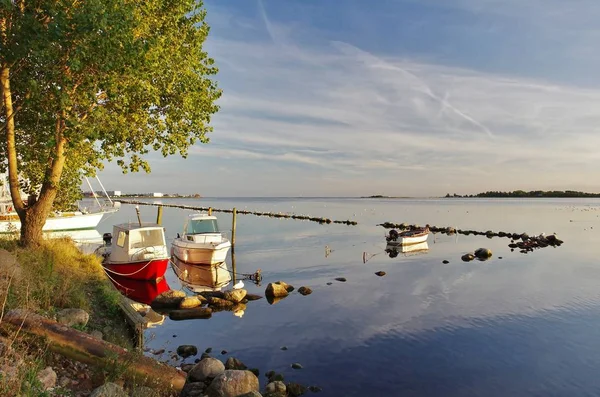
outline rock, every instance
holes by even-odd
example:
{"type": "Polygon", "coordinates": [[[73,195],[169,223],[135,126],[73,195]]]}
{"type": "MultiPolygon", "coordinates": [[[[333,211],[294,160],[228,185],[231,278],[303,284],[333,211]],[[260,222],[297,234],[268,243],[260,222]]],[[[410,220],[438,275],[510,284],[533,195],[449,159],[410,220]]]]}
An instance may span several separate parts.
{"type": "Polygon", "coordinates": [[[209,356],[211,355],[205,352],[203,354],[202,352],[201,359],[196,361],[196,362],[200,362],[202,360],[206,358],[212,358],[212,356],[209,356]]]}
{"type": "Polygon", "coordinates": [[[208,298],[209,305],[218,308],[229,308],[234,306],[234,302],[222,298],[214,297],[210,297],[212,298],[208,298]]]}
{"type": "Polygon", "coordinates": [[[177,354],[182,357],[185,358],[197,355],[198,351],[197,347],[193,345],[181,345],[177,347],[177,354]]]}
{"type": "Polygon", "coordinates": [[[274,381],[266,385],[265,390],[265,395],[268,397],[285,397],[287,392],[286,389],[286,385],[281,381],[274,381]]]}
{"type": "Polygon", "coordinates": [[[169,290],[160,294],[151,302],[150,306],[154,309],[160,309],[177,308],[186,295],[183,291],[175,290],[169,290]]]}
{"type": "Polygon", "coordinates": [[[252,301],[262,299],[263,297],[259,295],[253,294],[246,294],[245,299],[249,301],[252,301]]]}
{"type": "Polygon", "coordinates": [[[269,283],[265,291],[265,295],[269,298],[279,298],[288,296],[289,293],[286,287],[288,285],[280,281],[277,282],[273,283],[269,283]]]}
{"type": "Polygon", "coordinates": [[[183,298],[179,304],[179,309],[189,309],[198,307],[202,305],[203,301],[205,301],[205,299],[204,298],[200,299],[199,296],[190,296],[192,297],[187,297],[183,298]]]}
{"type": "Polygon", "coordinates": [[[447,260],[443,260],[442,262],[443,264],[447,264],[450,262],[447,260]]]}
{"type": "Polygon", "coordinates": [[[226,355],[228,352],[226,350],[222,350],[221,353],[222,355],[226,355]]]}
{"type": "Polygon", "coordinates": [[[240,397],[262,397],[262,395],[257,391],[250,391],[252,392],[245,393],[241,395],[237,396],[240,397]]]}
{"type": "Polygon", "coordinates": [[[472,253],[467,253],[462,256],[461,259],[466,262],[472,261],[475,257],[472,253]]]}
{"type": "Polygon", "coordinates": [[[269,381],[269,382],[280,381],[284,381],[284,377],[283,374],[277,373],[273,371],[270,371],[266,374],[269,381]]]}
{"type": "Polygon", "coordinates": [[[202,296],[207,299],[211,297],[215,297],[219,298],[224,299],[224,292],[220,291],[203,291],[199,293],[202,296]]]}
{"type": "Polygon", "coordinates": [[[122,387],[114,383],[109,382],[93,390],[90,397],[128,397],[127,392],[126,394],[122,387]]]}
{"type": "Polygon", "coordinates": [[[325,283],[328,285],[332,285],[334,283],[330,282],[325,283]]]}
{"type": "Polygon", "coordinates": [[[317,386],[309,386],[308,388],[311,392],[315,393],[323,391],[322,390],[322,388],[317,386]]]}
{"type": "Polygon", "coordinates": [[[101,331],[95,330],[91,332],[90,335],[91,336],[97,339],[102,340],[103,340],[103,333],[101,331]]]}
{"type": "Polygon", "coordinates": [[[179,395],[179,397],[204,397],[204,392],[207,386],[204,382],[192,382],[186,381],[184,386],[179,395]]]}
{"type": "Polygon", "coordinates": [[[57,380],[57,375],[53,369],[49,366],[44,369],[38,372],[37,378],[41,385],[44,391],[49,389],[55,387],[57,380]]]}
{"type": "Polygon", "coordinates": [[[305,393],[307,389],[305,386],[295,383],[288,383],[286,386],[287,391],[289,396],[296,397],[305,394],[305,393]]]}
{"type": "Polygon", "coordinates": [[[224,292],[224,299],[228,300],[235,303],[239,303],[244,299],[248,292],[244,289],[235,289],[233,290],[229,290],[224,292]]]}
{"type": "Polygon", "coordinates": [[[486,248],[478,248],[474,253],[475,256],[479,259],[487,259],[492,256],[492,251],[486,248]]]}
{"type": "Polygon", "coordinates": [[[204,381],[208,379],[214,378],[222,374],[225,370],[225,366],[221,361],[214,358],[205,358],[195,365],[188,373],[188,380],[193,382],[204,381]]]}
{"type": "Polygon", "coordinates": [[[173,310],[169,312],[169,318],[174,321],[190,319],[207,319],[211,317],[213,312],[211,308],[196,307],[191,309],[183,309],[173,310]]]}
{"type": "Polygon", "coordinates": [[[312,293],[312,291],[309,287],[303,286],[298,289],[298,291],[299,293],[304,296],[308,295],[312,293]]]}
{"type": "Polygon", "coordinates": [[[382,271],[377,271],[379,272],[375,272],[375,276],[376,275],[380,277],[385,276],[386,274],[386,272],[382,271]]]}
{"type": "Polygon", "coordinates": [[[249,368],[248,371],[252,372],[254,375],[258,377],[260,374],[260,372],[258,368],[249,368]]]}
{"type": "Polygon", "coordinates": [[[283,346],[279,349],[285,351],[289,349],[285,346],[283,346]]]}
{"type": "Polygon", "coordinates": [[[346,282],[347,280],[347,279],[343,277],[339,277],[334,279],[337,281],[342,282],[346,282]]]}
{"type": "Polygon", "coordinates": [[[259,382],[257,377],[252,372],[243,370],[227,370],[215,378],[207,389],[206,394],[210,397],[235,397],[245,393],[259,390],[259,382]]]}
{"type": "Polygon", "coordinates": [[[225,369],[228,370],[246,370],[247,366],[242,362],[238,359],[233,357],[229,357],[225,363],[225,369]]]}
{"type": "Polygon", "coordinates": [[[301,369],[303,368],[301,364],[299,363],[294,363],[290,366],[294,369],[301,369]]]}
{"type": "Polygon", "coordinates": [[[182,364],[181,366],[181,370],[184,372],[188,373],[194,366],[194,364],[182,364]]]}
{"type": "Polygon", "coordinates": [[[212,347],[208,347],[210,348],[205,349],[205,353],[210,354],[212,351],[212,347]]]}
{"type": "Polygon", "coordinates": [[[267,296],[267,302],[272,305],[276,304],[286,298],[284,297],[273,297],[267,296]]]}
{"type": "Polygon", "coordinates": [[[81,309],[71,308],[60,310],[57,315],[57,321],[61,324],[71,327],[75,326],[84,327],[86,326],[89,320],[89,314],[85,311],[81,309]]]}
{"type": "Polygon", "coordinates": [[[137,386],[133,391],[131,395],[131,397],[160,397],[160,394],[155,390],[149,387],[145,386],[137,386]]]}

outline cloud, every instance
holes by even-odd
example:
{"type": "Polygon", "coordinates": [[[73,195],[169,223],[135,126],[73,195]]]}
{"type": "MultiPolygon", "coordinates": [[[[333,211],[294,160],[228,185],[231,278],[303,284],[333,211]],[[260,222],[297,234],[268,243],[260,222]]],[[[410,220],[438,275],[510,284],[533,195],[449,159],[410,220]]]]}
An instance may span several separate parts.
{"type": "MultiPolygon", "coordinates": [[[[218,3],[209,6],[209,23],[216,20],[205,48],[220,67],[219,82],[225,93],[220,101],[221,111],[213,117],[214,132],[210,144],[192,147],[186,169],[240,167],[225,181],[208,182],[207,188],[216,195],[235,194],[285,195],[292,194],[315,195],[366,194],[369,189],[396,195],[444,195],[447,191],[471,193],[487,190],[541,189],[598,190],[600,155],[594,148],[600,145],[600,88],[588,88],[553,80],[444,64],[443,60],[375,50],[340,39],[349,33],[338,29],[337,39],[319,25],[305,25],[309,15],[282,20],[280,3],[257,1],[253,11],[241,12],[218,3]],[[318,185],[325,178],[332,183],[318,185]]],[[[561,17],[557,11],[564,11],[570,31],[578,31],[573,8],[553,0],[547,10],[540,10],[546,3],[536,0],[520,6],[515,2],[462,0],[451,5],[435,0],[428,0],[422,6],[457,9],[462,12],[511,19],[540,12],[537,29],[553,31],[549,23],[561,17]]],[[[354,12],[363,11],[365,22],[374,23],[372,11],[358,8],[354,12]]],[[[171,159],[161,172],[181,168],[171,159]]],[[[593,15],[600,11],[600,5],[589,9],[593,15]]],[[[413,0],[390,2],[403,5],[413,0]]],[[[339,10],[341,19],[349,9],[339,10]]]]}

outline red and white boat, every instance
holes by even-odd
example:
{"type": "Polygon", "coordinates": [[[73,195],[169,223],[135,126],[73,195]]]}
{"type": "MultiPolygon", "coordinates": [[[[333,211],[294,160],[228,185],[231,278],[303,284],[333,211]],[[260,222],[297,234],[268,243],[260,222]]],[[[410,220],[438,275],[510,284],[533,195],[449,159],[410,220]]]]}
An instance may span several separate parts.
{"type": "Polygon", "coordinates": [[[135,224],[127,223],[113,226],[113,234],[107,233],[103,237],[105,244],[95,252],[104,257],[102,264],[109,276],[116,276],[140,280],[158,280],[164,276],[169,262],[169,251],[166,244],[163,227],[155,224],[135,224]]]}

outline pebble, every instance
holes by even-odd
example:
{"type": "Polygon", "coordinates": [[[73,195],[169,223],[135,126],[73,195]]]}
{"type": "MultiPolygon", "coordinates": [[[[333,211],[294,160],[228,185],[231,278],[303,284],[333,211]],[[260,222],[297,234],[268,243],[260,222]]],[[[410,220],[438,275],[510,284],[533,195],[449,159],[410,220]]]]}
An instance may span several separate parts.
{"type": "Polygon", "coordinates": [[[375,272],[376,275],[381,277],[386,275],[386,272],[382,271],[377,271],[379,272],[375,272]]]}
{"type": "Polygon", "coordinates": [[[339,277],[334,279],[337,281],[342,282],[346,282],[347,280],[347,279],[343,277],[339,277]]]}
{"type": "Polygon", "coordinates": [[[294,363],[290,366],[294,369],[301,369],[303,368],[301,364],[299,363],[294,363]]]}

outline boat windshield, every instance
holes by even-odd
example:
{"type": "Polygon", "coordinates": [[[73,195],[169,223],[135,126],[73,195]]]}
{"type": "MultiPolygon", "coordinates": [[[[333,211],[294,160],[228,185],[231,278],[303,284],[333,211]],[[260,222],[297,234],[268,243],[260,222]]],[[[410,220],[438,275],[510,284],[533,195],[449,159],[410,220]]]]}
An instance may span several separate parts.
{"type": "Polygon", "coordinates": [[[212,233],[218,233],[219,231],[217,221],[216,219],[207,219],[205,220],[190,220],[187,227],[186,234],[212,233]]]}
{"type": "Polygon", "coordinates": [[[150,230],[146,230],[130,231],[129,242],[130,248],[140,248],[154,246],[159,246],[164,245],[164,235],[161,229],[152,229],[150,230]]]}

